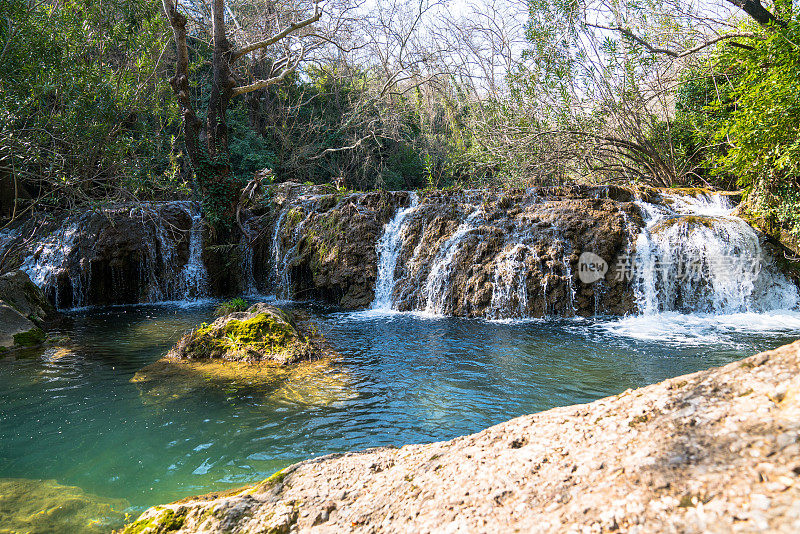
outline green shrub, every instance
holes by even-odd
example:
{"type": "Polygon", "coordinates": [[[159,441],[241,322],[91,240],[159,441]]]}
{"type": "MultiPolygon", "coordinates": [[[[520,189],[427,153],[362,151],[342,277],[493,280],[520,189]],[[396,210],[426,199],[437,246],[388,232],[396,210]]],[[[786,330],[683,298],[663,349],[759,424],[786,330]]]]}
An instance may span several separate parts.
{"type": "Polygon", "coordinates": [[[249,308],[249,304],[241,297],[238,297],[222,303],[216,308],[215,313],[216,316],[222,316],[227,315],[231,313],[237,312],[241,312],[245,311],[249,308]]]}

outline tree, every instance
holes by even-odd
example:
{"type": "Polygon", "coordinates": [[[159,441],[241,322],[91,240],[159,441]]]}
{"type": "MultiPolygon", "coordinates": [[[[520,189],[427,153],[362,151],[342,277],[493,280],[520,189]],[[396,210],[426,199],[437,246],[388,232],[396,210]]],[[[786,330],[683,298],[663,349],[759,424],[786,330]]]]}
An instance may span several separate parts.
{"type": "Polygon", "coordinates": [[[189,50],[187,40],[188,18],[178,9],[179,0],[163,0],[164,12],[173,31],[173,38],[177,49],[175,74],[169,82],[177,98],[183,119],[185,145],[204,203],[207,219],[217,227],[225,227],[232,222],[242,185],[232,176],[229,154],[229,134],[226,113],[233,97],[265,88],[280,82],[297,69],[307,52],[304,45],[298,51],[287,46],[283,57],[272,62],[269,75],[262,79],[247,79],[246,73],[234,71],[235,64],[249,54],[283,42],[320,20],[322,14],[318,0],[314,2],[311,13],[307,17],[295,20],[265,39],[235,48],[229,38],[226,26],[226,7],[224,0],[211,0],[212,70],[210,95],[204,121],[196,113],[189,80],[190,76],[189,50]]]}

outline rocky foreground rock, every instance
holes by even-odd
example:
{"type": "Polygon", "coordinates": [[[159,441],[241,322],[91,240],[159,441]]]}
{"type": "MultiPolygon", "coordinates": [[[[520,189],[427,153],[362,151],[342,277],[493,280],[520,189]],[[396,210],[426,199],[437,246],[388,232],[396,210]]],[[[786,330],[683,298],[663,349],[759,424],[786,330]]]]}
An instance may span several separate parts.
{"type": "Polygon", "coordinates": [[[148,509],[125,533],[158,532],[649,532],[800,532],[800,341],[726,366],[679,377],[588,404],[566,407],[517,418],[475,434],[446,442],[326,456],[296,464],[257,485],[230,492],[186,499],[176,503],[148,509]]]}
{"type": "Polygon", "coordinates": [[[47,300],[42,292],[23,271],[14,271],[0,275],[0,354],[5,350],[38,345],[44,342],[48,338],[42,328],[46,322],[54,319],[56,315],[55,309],[47,300]]]}

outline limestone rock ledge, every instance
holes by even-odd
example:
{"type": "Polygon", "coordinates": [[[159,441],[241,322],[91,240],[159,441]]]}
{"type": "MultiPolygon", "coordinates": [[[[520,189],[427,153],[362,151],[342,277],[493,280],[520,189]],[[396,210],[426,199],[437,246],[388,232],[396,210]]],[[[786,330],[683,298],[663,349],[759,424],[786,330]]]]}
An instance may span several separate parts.
{"type": "Polygon", "coordinates": [[[258,485],[222,494],[211,494],[149,509],[124,532],[489,532],[799,532],[800,522],[800,341],[726,366],[679,377],[588,404],[559,408],[518,418],[452,441],[327,456],[295,464],[258,485]]]}

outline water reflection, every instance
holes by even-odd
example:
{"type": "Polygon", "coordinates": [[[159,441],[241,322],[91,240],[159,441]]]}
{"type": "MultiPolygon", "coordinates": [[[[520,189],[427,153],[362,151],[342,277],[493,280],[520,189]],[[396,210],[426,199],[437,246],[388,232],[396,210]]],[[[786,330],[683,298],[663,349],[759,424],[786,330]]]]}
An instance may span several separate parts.
{"type": "Polygon", "coordinates": [[[733,360],[793,340],[800,327],[766,332],[742,330],[720,320],[702,331],[723,339],[723,343],[689,343],[671,338],[641,339],[629,335],[630,319],[495,322],[455,319],[432,319],[409,314],[345,313],[312,309],[323,333],[341,355],[337,360],[262,372],[259,379],[210,376],[197,371],[187,383],[164,378],[131,382],[143,369],[157,361],[185,330],[212,318],[211,305],[196,308],[160,307],[120,308],[80,312],[62,333],[73,339],[68,348],[20,353],[0,359],[0,476],[55,480],[107,498],[128,500],[135,509],[185,496],[258,481],[289,464],[311,456],[382,445],[443,440],[476,431],[518,415],[594,399],[733,360]]]}

